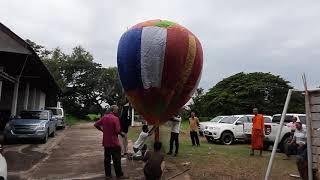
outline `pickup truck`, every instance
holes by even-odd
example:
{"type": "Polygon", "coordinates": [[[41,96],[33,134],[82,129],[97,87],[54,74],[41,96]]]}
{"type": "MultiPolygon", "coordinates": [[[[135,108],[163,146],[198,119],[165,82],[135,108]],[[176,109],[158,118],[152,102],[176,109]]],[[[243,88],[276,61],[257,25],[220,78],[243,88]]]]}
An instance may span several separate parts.
{"type": "Polygon", "coordinates": [[[240,141],[245,140],[243,125],[245,123],[252,123],[252,117],[255,115],[234,115],[223,118],[219,123],[214,123],[206,125],[209,126],[204,130],[204,134],[208,142],[220,141],[223,144],[228,145],[232,144],[236,141],[240,141]]]}
{"type": "MultiPolygon", "coordinates": [[[[303,124],[303,128],[306,129],[305,122],[306,124],[306,115],[304,114],[286,114],[284,125],[281,132],[280,139],[278,146],[280,152],[285,152],[285,144],[290,140],[291,136],[291,128],[287,127],[286,124],[290,122],[291,122],[293,117],[296,117],[298,122],[300,122],[303,124]]],[[[278,130],[280,129],[280,124],[281,114],[277,114],[272,117],[272,121],[270,122],[265,121],[265,131],[264,146],[264,150],[270,149],[268,148],[274,144],[278,130]]],[[[247,139],[251,139],[252,122],[251,124],[247,123],[243,123],[245,124],[243,125],[246,138],[247,139]]]]}
{"type": "Polygon", "coordinates": [[[48,139],[49,136],[54,137],[55,135],[57,125],[57,121],[53,116],[51,111],[49,110],[23,110],[25,111],[21,111],[19,118],[15,118],[9,121],[6,125],[4,133],[4,137],[7,142],[10,142],[15,140],[28,139],[33,139],[38,140],[42,143],[46,143],[48,139]]]}
{"type": "Polygon", "coordinates": [[[214,118],[209,121],[205,122],[200,122],[199,125],[199,132],[200,136],[203,136],[204,134],[204,130],[208,128],[208,124],[209,125],[213,123],[218,123],[224,118],[228,116],[218,116],[214,118]]]}

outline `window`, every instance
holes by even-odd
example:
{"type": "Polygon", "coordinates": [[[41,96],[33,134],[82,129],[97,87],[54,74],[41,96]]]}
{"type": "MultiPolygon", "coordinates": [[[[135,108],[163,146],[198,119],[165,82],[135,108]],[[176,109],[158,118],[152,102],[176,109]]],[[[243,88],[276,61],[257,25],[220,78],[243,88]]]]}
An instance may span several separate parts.
{"type": "Polygon", "coordinates": [[[267,117],[264,117],[264,123],[271,123],[272,122],[271,118],[267,117]]]}
{"type": "Polygon", "coordinates": [[[306,124],[306,116],[299,116],[300,121],[302,124],[306,124]]]}
{"type": "Polygon", "coordinates": [[[245,124],[243,123],[247,121],[247,117],[241,117],[237,122],[237,124],[245,124]]]}
{"type": "Polygon", "coordinates": [[[55,109],[51,108],[53,109],[49,108],[48,109],[52,111],[53,115],[60,115],[61,117],[62,113],[62,110],[60,109],[55,109]]]}
{"type": "MultiPolygon", "coordinates": [[[[281,119],[281,115],[277,115],[273,117],[272,122],[275,123],[279,123],[281,119]]],[[[284,122],[287,123],[292,122],[293,115],[286,115],[284,122]]]]}
{"type": "Polygon", "coordinates": [[[224,117],[218,116],[216,117],[209,121],[212,122],[218,122],[224,117]]]}
{"type": "Polygon", "coordinates": [[[23,111],[20,113],[21,119],[35,119],[44,120],[48,120],[48,113],[44,111],[23,111]]]}
{"type": "Polygon", "coordinates": [[[247,123],[252,123],[253,116],[246,116],[247,123]]]}
{"type": "Polygon", "coordinates": [[[233,123],[239,118],[232,116],[228,117],[227,117],[221,120],[220,123],[234,124],[233,123]]]}

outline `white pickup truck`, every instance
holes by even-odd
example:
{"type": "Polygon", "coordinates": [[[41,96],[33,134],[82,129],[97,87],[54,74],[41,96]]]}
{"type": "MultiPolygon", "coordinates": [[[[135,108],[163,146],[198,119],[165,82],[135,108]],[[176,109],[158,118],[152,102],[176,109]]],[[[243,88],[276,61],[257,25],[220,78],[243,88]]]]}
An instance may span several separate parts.
{"type": "MultiPolygon", "coordinates": [[[[222,143],[226,145],[230,145],[231,144],[235,141],[241,141],[245,140],[245,136],[243,127],[244,123],[252,123],[252,117],[255,115],[232,115],[234,116],[229,116],[224,118],[218,123],[212,124],[208,124],[206,129],[204,130],[204,134],[208,142],[220,141],[222,143]]],[[[265,116],[265,119],[270,119],[269,121],[271,121],[271,116],[265,116]]]]}
{"type": "MultiPolygon", "coordinates": [[[[305,122],[306,124],[306,115],[304,114],[286,114],[284,125],[281,132],[280,139],[278,146],[279,150],[282,152],[286,151],[285,150],[285,146],[284,146],[288,141],[290,139],[291,133],[291,128],[287,127],[286,124],[290,122],[292,122],[292,117],[296,117],[298,122],[300,122],[303,124],[303,128],[306,129],[305,122]]],[[[281,114],[277,114],[272,117],[272,122],[269,122],[265,121],[265,133],[264,146],[264,150],[270,149],[268,148],[274,144],[278,130],[280,129],[280,124],[281,114]]],[[[244,123],[243,128],[244,126],[244,131],[246,138],[247,139],[251,139],[252,123],[244,123]]]]}
{"type": "Polygon", "coordinates": [[[214,118],[209,121],[205,122],[200,122],[199,125],[198,129],[199,127],[199,132],[200,136],[203,136],[204,134],[204,130],[208,128],[208,125],[218,123],[224,118],[228,116],[218,116],[214,118]]]}

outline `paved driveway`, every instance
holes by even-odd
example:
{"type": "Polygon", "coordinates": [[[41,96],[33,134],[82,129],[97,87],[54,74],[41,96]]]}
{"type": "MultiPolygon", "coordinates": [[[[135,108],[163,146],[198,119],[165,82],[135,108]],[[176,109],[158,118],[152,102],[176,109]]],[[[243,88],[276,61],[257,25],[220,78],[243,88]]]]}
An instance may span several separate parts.
{"type": "MultiPolygon", "coordinates": [[[[103,154],[103,148],[101,145],[102,133],[98,131],[94,128],[92,123],[83,123],[71,127],[59,133],[56,137],[49,140],[48,143],[43,145],[35,144],[10,145],[5,147],[5,155],[8,161],[9,173],[9,179],[27,179],[31,180],[36,179],[45,179],[74,180],[87,179],[102,180],[104,179],[103,154]]],[[[126,174],[132,179],[143,180],[143,163],[135,161],[129,161],[124,159],[122,164],[125,175],[126,174]]],[[[165,176],[170,177],[180,171],[173,165],[167,164],[167,170],[165,170],[165,176]]],[[[187,179],[183,175],[182,179],[187,179]]]]}

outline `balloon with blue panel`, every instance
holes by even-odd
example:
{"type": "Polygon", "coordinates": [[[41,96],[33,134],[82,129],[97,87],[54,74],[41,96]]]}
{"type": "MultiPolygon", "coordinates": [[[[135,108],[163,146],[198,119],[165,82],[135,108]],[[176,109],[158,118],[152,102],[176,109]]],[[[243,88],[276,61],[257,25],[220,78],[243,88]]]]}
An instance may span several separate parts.
{"type": "Polygon", "coordinates": [[[119,41],[117,59],[118,70],[121,82],[127,97],[135,109],[147,120],[149,124],[156,125],[160,125],[166,121],[183,106],[187,103],[195,91],[200,80],[203,62],[203,56],[201,44],[196,36],[184,27],[174,22],[163,20],[152,20],[137,24],[124,33],[119,41]]]}

